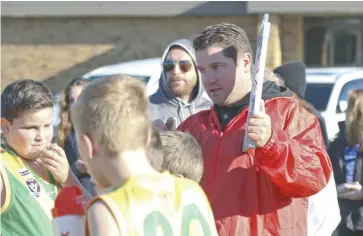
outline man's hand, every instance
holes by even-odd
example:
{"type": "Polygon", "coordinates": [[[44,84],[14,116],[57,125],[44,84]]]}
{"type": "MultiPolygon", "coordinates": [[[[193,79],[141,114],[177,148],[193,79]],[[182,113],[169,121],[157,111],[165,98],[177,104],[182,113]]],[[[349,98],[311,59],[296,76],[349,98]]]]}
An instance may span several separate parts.
{"type": "Polygon", "coordinates": [[[153,124],[157,132],[163,132],[168,130],[166,125],[162,120],[158,119],[154,121],[153,124]]]}
{"type": "Polygon", "coordinates": [[[265,113],[265,109],[264,102],[265,101],[261,100],[261,111],[253,114],[248,123],[248,138],[256,142],[256,148],[262,147],[266,145],[266,144],[270,139],[272,134],[271,121],[270,117],[269,115],[265,113]]]}
{"type": "Polygon", "coordinates": [[[353,183],[345,183],[338,186],[337,187],[338,197],[344,199],[353,200],[363,200],[363,192],[362,185],[361,185],[357,182],[353,183]]]}
{"type": "Polygon", "coordinates": [[[76,166],[80,173],[81,172],[83,174],[85,174],[87,172],[87,168],[83,161],[79,159],[78,159],[76,163],[76,166]]]}
{"type": "Polygon", "coordinates": [[[69,164],[64,151],[62,148],[55,144],[50,144],[43,152],[41,156],[42,162],[44,167],[49,171],[50,171],[57,182],[63,185],[67,180],[68,179],[71,172],[70,169],[69,164]]]}
{"type": "Polygon", "coordinates": [[[153,124],[157,131],[160,132],[175,130],[176,128],[176,123],[175,118],[171,117],[169,117],[166,122],[165,124],[162,120],[158,119],[153,122],[153,124]]]}

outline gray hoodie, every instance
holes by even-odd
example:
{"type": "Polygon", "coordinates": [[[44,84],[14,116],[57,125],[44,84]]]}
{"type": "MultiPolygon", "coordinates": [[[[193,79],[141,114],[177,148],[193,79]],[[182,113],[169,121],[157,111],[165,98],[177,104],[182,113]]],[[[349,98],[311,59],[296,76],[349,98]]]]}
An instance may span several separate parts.
{"type": "MultiPolygon", "coordinates": [[[[199,71],[197,70],[198,82],[195,88],[197,94],[191,102],[187,103],[172,94],[168,87],[165,79],[165,75],[164,70],[161,75],[161,79],[159,81],[159,88],[154,94],[150,96],[149,113],[151,120],[154,121],[159,119],[165,123],[169,117],[175,118],[176,124],[174,125],[178,126],[185,120],[190,116],[200,111],[209,109],[213,104],[209,98],[206,94],[204,89],[199,71]]],[[[165,50],[161,59],[161,62],[163,62],[168,54],[169,50],[172,46],[179,46],[185,49],[191,57],[196,66],[195,56],[195,52],[192,46],[192,41],[185,39],[180,39],[173,42],[169,44],[165,50]]]]}

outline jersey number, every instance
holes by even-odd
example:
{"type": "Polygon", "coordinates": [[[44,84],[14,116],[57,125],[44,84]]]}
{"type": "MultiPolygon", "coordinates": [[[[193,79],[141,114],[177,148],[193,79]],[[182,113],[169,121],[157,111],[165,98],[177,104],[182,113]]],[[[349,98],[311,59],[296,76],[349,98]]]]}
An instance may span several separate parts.
{"type": "MultiPolygon", "coordinates": [[[[208,224],[207,220],[203,216],[201,212],[198,207],[194,204],[190,204],[185,206],[183,210],[182,223],[182,229],[181,236],[189,236],[189,227],[191,220],[195,220],[199,222],[203,231],[203,236],[211,236],[211,231],[208,224]]],[[[167,218],[157,211],[154,211],[147,215],[144,221],[144,236],[157,236],[157,231],[158,227],[161,227],[164,235],[170,236],[174,235],[172,227],[167,218]]]]}

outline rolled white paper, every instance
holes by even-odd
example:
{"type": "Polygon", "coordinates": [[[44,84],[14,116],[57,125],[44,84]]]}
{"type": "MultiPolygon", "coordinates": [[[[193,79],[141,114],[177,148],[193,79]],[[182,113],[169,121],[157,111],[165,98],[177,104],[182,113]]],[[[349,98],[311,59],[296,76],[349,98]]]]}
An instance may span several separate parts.
{"type": "Polygon", "coordinates": [[[255,65],[253,73],[251,77],[252,81],[252,86],[250,96],[248,115],[245,133],[244,139],[242,147],[242,151],[246,152],[248,149],[255,148],[256,146],[254,141],[249,139],[247,129],[248,131],[248,122],[252,114],[256,112],[260,111],[260,106],[261,101],[262,89],[264,78],[264,73],[266,61],[268,43],[270,31],[270,22],[268,22],[269,14],[264,14],[264,17],[262,21],[262,26],[258,38],[256,53],[255,61],[255,65]]]}

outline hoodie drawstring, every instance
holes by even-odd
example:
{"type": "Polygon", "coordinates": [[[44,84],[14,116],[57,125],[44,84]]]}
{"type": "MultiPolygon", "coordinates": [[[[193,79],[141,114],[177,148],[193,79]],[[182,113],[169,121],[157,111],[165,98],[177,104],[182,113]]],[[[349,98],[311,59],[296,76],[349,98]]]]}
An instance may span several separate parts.
{"type": "Polygon", "coordinates": [[[191,111],[191,115],[194,115],[196,112],[195,105],[193,102],[192,104],[191,108],[192,107],[191,111]]]}
{"type": "Polygon", "coordinates": [[[178,100],[178,106],[179,104],[178,109],[182,112],[180,112],[182,117],[181,118],[181,119],[179,120],[184,121],[185,117],[184,109],[183,108],[182,104],[180,100],[178,100]]]}
{"type": "MultiPolygon", "coordinates": [[[[178,102],[178,114],[181,114],[181,118],[180,115],[178,115],[181,121],[184,121],[186,117],[185,118],[184,107],[182,103],[179,99],[178,102]]],[[[196,112],[195,103],[189,103],[191,104],[187,104],[185,107],[188,107],[190,114],[190,115],[194,115],[196,112]]]]}

